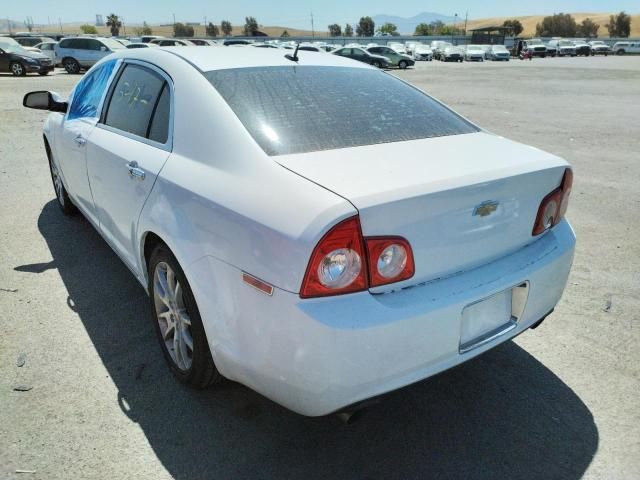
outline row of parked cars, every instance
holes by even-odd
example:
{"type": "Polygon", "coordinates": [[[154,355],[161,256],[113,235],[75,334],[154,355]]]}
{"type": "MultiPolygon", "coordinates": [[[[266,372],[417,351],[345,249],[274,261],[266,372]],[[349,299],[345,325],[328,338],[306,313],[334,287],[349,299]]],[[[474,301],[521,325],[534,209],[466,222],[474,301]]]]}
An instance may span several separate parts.
{"type": "Polygon", "coordinates": [[[414,65],[416,61],[427,61],[438,60],[448,62],[479,61],[508,61],[513,56],[575,56],[582,55],[640,53],[640,41],[617,42],[612,47],[603,41],[568,40],[556,37],[545,43],[540,39],[516,40],[511,51],[503,45],[471,45],[458,46],[446,41],[434,41],[427,45],[417,41],[398,42],[390,40],[385,46],[378,43],[355,43],[339,46],[320,41],[298,44],[292,41],[269,40],[257,42],[241,38],[226,38],[217,40],[200,38],[168,38],[154,35],[127,38],[84,35],[63,38],[58,41],[52,38],[35,35],[0,36],[0,71],[6,71],[18,76],[34,73],[46,75],[57,65],[63,66],[68,73],[75,74],[89,68],[103,57],[115,51],[126,48],[137,48],[215,46],[234,46],[260,48],[298,49],[304,51],[327,52],[361,61],[382,68],[396,67],[402,69],[414,65]]]}
{"type": "Polygon", "coordinates": [[[614,43],[612,46],[601,40],[597,40],[587,41],[583,39],[566,39],[557,37],[545,42],[542,39],[536,38],[525,40],[517,39],[512,50],[513,55],[516,56],[523,52],[527,52],[530,56],[545,57],[584,56],[607,55],[612,54],[619,55],[640,53],[640,42],[636,41],[623,41],[614,43]]]}

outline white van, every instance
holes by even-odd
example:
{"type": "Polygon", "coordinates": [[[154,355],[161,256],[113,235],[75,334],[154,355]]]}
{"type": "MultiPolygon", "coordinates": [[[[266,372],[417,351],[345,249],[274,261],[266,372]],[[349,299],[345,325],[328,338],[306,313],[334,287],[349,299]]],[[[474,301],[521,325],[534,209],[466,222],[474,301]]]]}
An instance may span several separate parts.
{"type": "Polygon", "coordinates": [[[612,48],[613,53],[618,55],[622,55],[630,53],[634,53],[636,54],[640,53],[640,41],[624,41],[622,42],[616,42],[612,48]]]}

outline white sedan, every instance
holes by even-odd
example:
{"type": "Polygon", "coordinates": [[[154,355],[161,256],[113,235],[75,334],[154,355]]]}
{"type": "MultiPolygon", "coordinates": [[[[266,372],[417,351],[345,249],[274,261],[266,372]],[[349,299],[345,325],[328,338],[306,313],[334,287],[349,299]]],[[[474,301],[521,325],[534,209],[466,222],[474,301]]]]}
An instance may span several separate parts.
{"type": "Polygon", "coordinates": [[[328,414],[443,371],[468,360],[538,324],[554,309],[562,294],[572,264],[575,236],[565,217],[573,174],[566,162],[554,155],[490,134],[411,85],[368,65],[333,55],[265,49],[179,48],[122,50],[100,61],[79,81],[67,102],[51,91],[26,94],[24,106],[51,111],[44,125],[44,144],[59,205],[66,215],[80,209],[148,292],[161,350],[179,381],[200,388],[229,377],[300,413],[312,416],[328,414]]]}

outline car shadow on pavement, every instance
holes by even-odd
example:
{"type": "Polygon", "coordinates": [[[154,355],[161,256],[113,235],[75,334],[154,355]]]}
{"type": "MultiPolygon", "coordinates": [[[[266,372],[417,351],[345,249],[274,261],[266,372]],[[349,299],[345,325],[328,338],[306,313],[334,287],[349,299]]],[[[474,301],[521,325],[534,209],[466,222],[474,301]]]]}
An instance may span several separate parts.
{"type": "Polygon", "coordinates": [[[160,462],[175,479],[217,478],[381,478],[576,479],[582,477],[598,448],[598,432],[590,411],[571,389],[546,367],[511,341],[456,369],[390,394],[368,409],[359,421],[345,426],[336,417],[306,418],[291,412],[233,381],[205,391],[193,391],[178,384],[169,374],[155,336],[146,294],[123,264],[83,217],[65,218],[53,200],[45,206],[37,223],[68,292],[68,305],[76,311],[119,392],[118,401],[123,412],[141,427],[160,462]]]}

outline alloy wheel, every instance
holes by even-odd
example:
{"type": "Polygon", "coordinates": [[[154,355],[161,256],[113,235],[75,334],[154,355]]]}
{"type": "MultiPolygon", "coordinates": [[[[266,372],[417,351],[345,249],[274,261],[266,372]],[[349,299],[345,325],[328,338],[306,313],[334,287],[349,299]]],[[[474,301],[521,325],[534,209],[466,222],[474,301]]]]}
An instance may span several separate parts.
{"type": "Polygon", "coordinates": [[[11,70],[14,76],[19,76],[23,75],[24,71],[24,67],[20,63],[16,62],[11,65],[11,70]]]}
{"type": "Polygon", "coordinates": [[[155,269],[153,283],[153,295],[157,318],[162,338],[174,364],[182,371],[187,371],[191,368],[193,361],[193,340],[191,328],[191,319],[185,305],[182,288],[173,269],[166,262],[159,262],[155,269]]]}

